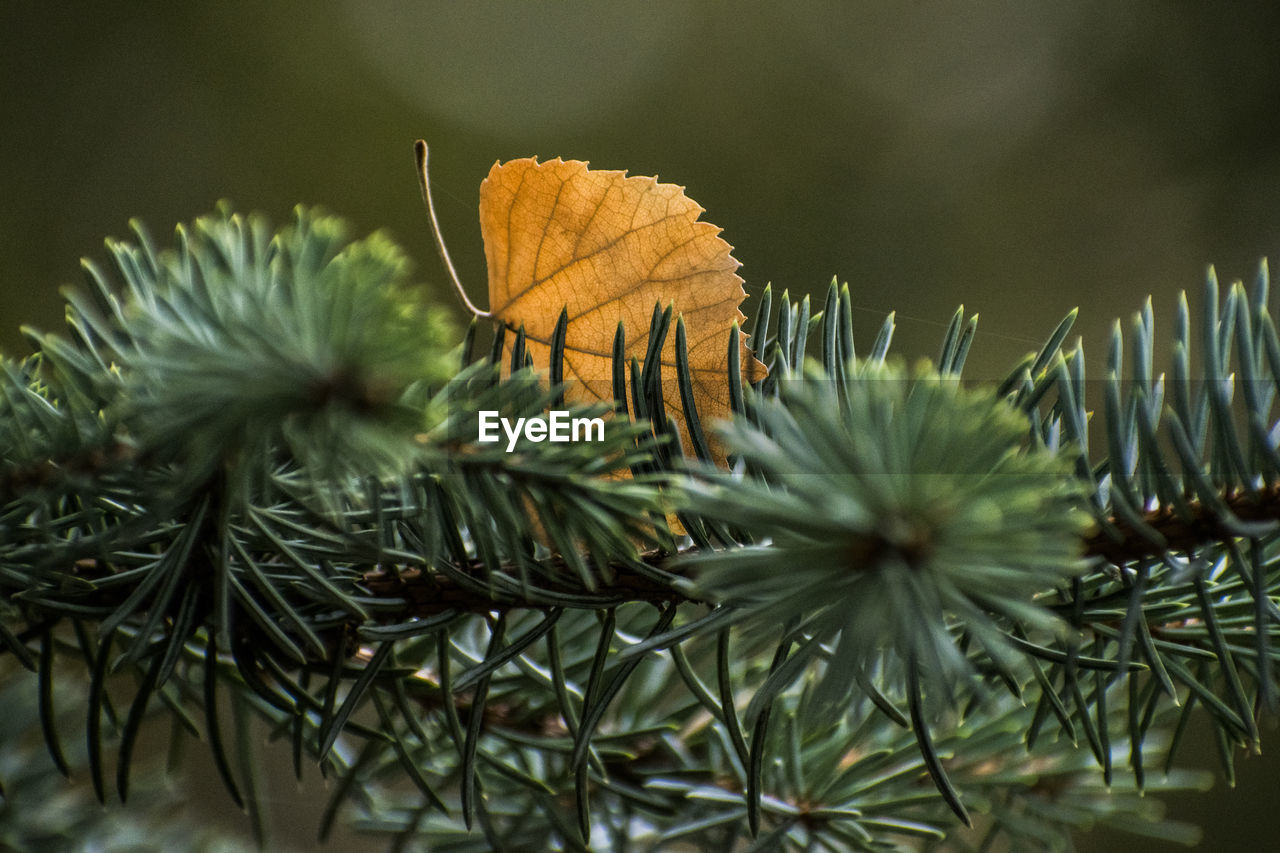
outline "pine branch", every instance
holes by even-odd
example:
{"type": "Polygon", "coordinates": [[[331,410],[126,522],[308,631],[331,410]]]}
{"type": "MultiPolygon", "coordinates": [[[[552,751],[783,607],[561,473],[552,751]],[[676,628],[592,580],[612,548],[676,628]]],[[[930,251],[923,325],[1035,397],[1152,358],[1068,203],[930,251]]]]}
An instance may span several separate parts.
{"type": "MultiPolygon", "coordinates": [[[[1111,518],[1109,530],[1095,532],[1084,541],[1086,557],[1098,557],[1118,566],[1130,565],[1144,559],[1158,558],[1166,553],[1193,553],[1207,546],[1235,540],[1239,536],[1238,528],[1223,523],[1220,508],[1207,506],[1198,500],[1187,500],[1183,514],[1169,507],[1143,513],[1141,527],[1120,518],[1111,518]]],[[[1228,491],[1222,495],[1222,501],[1234,518],[1247,523],[1280,524],[1280,484],[1269,484],[1250,492],[1228,491]]]]}
{"type": "MultiPolygon", "coordinates": [[[[1117,325],[1092,436],[1082,349],[1063,350],[1074,312],[994,389],[960,382],[976,323],[956,312],[935,364],[906,369],[891,358],[892,314],[863,359],[854,347],[848,290],[832,284],[822,309],[765,291],[749,341],[770,375],[744,383],[735,328],[726,387],[736,418],[714,430],[698,418],[681,319],[655,309],[650,350],[675,335],[675,378],[686,428],[643,415],[665,411],[661,358],[615,366],[616,395],[627,404],[598,445],[519,444],[512,453],[477,440],[478,409],[527,417],[561,405],[563,389],[527,368],[521,332],[475,357],[473,324],[460,353],[446,321],[417,304],[401,253],[382,236],[351,243],[339,221],[305,211],[281,233],[226,211],[180,231],[178,248],[161,252],[140,228],[134,244],[110,243],[114,275],[88,265],[89,288],[69,295],[69,338],[27,332],[38,352],[0,375],[0,640],[51,694],[51,655],[74,659],[90,676],[89,751],[103,795],[102,750],[113,719],[124,721],[120,789],[129,785],[130,747],[153,701],[208,739],[227,786],[254,809],[247,758],[232,758],[252,712],[339,780],[334,792],[368,828],[442,845],[483,834],[488,845],[580,849],[602,837],[727,849],[753,832],[757,842],[856,849],[973,840],[955,827],[952,812],[974,814],[981,829],[1039,847],[1096,818],[1172,832],[1147,811],[1141,792],[1201,785],[1195,776],[1151,777],[1146,768],[1170,761],[1193,705],[1208,709],[1228,775],[1233,744],[1258,745],[1259,717],[1274,710],[1279,606],[1276,418],[1280,344],[1268,311],[1266,266],[1252,292],[1208,281],[1198,348],[1203,383],[1191,382],[1191,314],[1181,302],[1170,377],[1153,375],[1155,339],[1149,304],[1130,324],[1131,376],[1122,382],[1124,342],[1117,325]],[[709,462],[713,434],[733,453],[729,470],[709,462]],[[231,697],[235,721],[220,717],[218,691],[231,697]]],[[[546,370],[563,377],[563,335],[546,370]]]]}
{"type": "MultiPolygon", "coordinates": [[[[434,616],[447,611],[484,613],[514,608],[518,609],[545,607],[529,596],[478,597],[473,587],[463,587],[447,576],[410,569],[391,572],[380,570],[364,575],[362,583],[373,595],[405,602],[397,610],[396,619],[400,621],[434,616]]],[[[589,598],[579,602],[580,607],[593,610],[629,602],[650,603],[707,603],[658,580],[653,575],[636,572],[629,565],[619,563],[610,567],[611,581],[597,586],[589,598]]],[[[541,562],[551,576],[570,576],[568,563],[562,556],[552,556],[541,562]]],[[[459,570],[481,585],[490,571],[478,562],[459,570]]],[[[640,556],[642,562],[656,568],[668,563],[670,555],[660,552],[649,552],[640,556]]],[[[570,583],[548,584],[549,591],[566,595],[581,595],[581,587],[570,583]]],[[[514,566],[499,571],[512,572],[514,566]]]]}

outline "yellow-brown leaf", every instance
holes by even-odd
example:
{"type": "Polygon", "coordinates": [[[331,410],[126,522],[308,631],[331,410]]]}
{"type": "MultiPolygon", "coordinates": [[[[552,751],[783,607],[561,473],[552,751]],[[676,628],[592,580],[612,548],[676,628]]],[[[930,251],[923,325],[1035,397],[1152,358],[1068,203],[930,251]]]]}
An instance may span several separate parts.
{"type": "MultiPolygon", "coordinates": [[[[675,314],[684,316],[696,407],[703,422],[730,417],[727,376],[729,328],[745,319],[739,307],[746,295],[729,244],[719,237],[720,228],[698,219],[703,209],[685,195],[681,187],[618,171],[590,170],[585,162],[527,158],[494,165],[480,189],[480,218],[488,267],[490,312],[511,328],[525,327],[528,349],[537,365],[548,363],[549,343],[563,306],[569,312],[563,372],[577,401],[612,400],[612,343],[619,319],[625,323],[628,357],[643,358],[646,351],[653,304],[674,303],[675,314]]],[[[664,404],[685,433],[675,368],[673,330],[663,348],[664,404]]],[[[763,376],[766,371],[746,350],[744,337],[740,361],[746,382],[763,376]]]]}

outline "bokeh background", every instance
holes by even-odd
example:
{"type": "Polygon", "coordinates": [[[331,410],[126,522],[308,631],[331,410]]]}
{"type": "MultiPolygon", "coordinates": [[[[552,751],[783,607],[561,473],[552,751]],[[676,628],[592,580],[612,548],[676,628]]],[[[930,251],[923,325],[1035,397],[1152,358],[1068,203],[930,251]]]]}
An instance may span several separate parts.
{"type": "MultiPolygon", "coordinates": [[[[1098,371],[1110,326],[1153,296],[1158,327],[1167,330],[1178,290],[1188,289],[1196,306],[1207,263],[1225,280],[1253,278],[1260,257],[1280,249],[1279,4],[1059,2],[808,2],[799,4],[342,2],[316,0],[265,4],[88,4],[55,10],[27,3],[0,4],[0,350],[22,355],[21,323],[49,329],[61,323],[60,286],[78,281],[80,256],[102,258],[102,238],[127,235],[129,218],[138,217],[159,237],[225,199],[283,222],[297,203],[318,204],[351,218],[359,233],[386,228],[415,256],[428,299],[454,304],[431,245],[414,177],[412,141],[423,136],[432,145],[432,177],[444,234],[472,296],[483,301],[485,274],[476,211],[478,184],[494,161],[529,155],[571,157],[683,184],[735,247],[751,295],[766,284],[821,296],[834,275],[853,288],[856,328],[867,344],[886,311],[898,311],[897,353],[934,355],[946,321],[959,303],[982,315],[968,375],[997,378],[1075,306],[1082,308],[1077,330],[1098,371]]],[[[1280,762],[1240,757],[1240,790],[1170,800],[1179,817],[1204,824],[1206,851],[1273,850],[1280,762]]],[[[270,785],[281,806],[280,840],[307,846],[318,786],[296,791],[288,780],[270,785]],[[306,825],[295,833],[286,824],[294,811],[306,825]]],[[[1091,833],[1080,838],[1082,849],[1161,850],[1161,846],[1091,833]]],[[[201,800],[218,810],[217,783],[201,800]]],[[[1212,763],[1208,747],[1187,760],[1212,763]]]]}

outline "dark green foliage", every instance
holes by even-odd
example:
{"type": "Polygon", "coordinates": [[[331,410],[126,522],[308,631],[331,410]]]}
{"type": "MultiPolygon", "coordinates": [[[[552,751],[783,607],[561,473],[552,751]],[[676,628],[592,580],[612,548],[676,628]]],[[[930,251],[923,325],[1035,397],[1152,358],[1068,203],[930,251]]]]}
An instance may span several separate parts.
{"type": "Polygon", "coordinates": [[[688,371],[684,321],[655,305],[646,359],[624,362],[626,328],[616,331],[613,405],[572,409],[575,416],[610,416],[602,443],[480,442],[477,411],[527,418],[563,404],[562,333],[552,341],[552,364],[529,366],[522,329],[500,329],[489,346],[470,328],[460,349],[440,315],[419,306],[401,254],[382,236],[350,243],[340,222],[308,211],[274,237],[263,222],[222,212],[180,232],[176,250],[157,251],[139,228],[137,244],[109,243],[114,268],[69,298],[69,338],[29,333],[39,351],[0,374],[0,644],[34,675],[38,726],[56,766],[69,764],[53,685],[75,666],[88,680],[83,745],[99,799],[136,789],[137,741],[158,713],[175,719],[174,737],[201,734],[230,793],[263,831],[248,721],[256,716],[291,749],[296,772],[314,762],[334,781],[324,828],[341,816],[403,848],[464,850],[973,848],[1066,849],[1072,829],[1102,823],[1184,840],[1190,830],[1160,820],[1145,792],[1201,786],[1201,777],[1165,771],[1193,705],[1210,713],[1228,772],[1235,747],[1258,745],[1259,717],[1274,708],[1279,457],[1271,408],[1280,385],[1280,342],[1267,309],[1265,268],[1254,292],[1208,284],[1194,381],[1189,311],[1179,316],[1170,378],[1154,375],[1156,341],[1149,307],[1132,322],[1130,378],[1118,326],[1103,381],[1090,388],[1080,347],[1064,350],[1073,314],[994,388],[961,384],[976,321],[957,311],[936,363],[907,369],[889,355],[892,315],[861,359],[853,338],[849,292],[833,283],[821,308],[765,291],[749,341],[771,374],[747,387],[737,371],[738,329],[728,339],[733,423],[702,424],[688,371]],[[666,419],[661,373],[675,369],[691,447],[666,419]],[[713,429],[732,452],[727,470],[710,462],[713,429]],[[674,367],[658,357],[666,334],[677,344],[674,367]]]}

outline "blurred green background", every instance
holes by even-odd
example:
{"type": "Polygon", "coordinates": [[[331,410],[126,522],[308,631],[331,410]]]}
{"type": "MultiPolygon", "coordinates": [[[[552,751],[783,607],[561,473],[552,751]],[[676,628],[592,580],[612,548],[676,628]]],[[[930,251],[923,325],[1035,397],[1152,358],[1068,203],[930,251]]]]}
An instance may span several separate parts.
{"type": "MultiPolygon", "coordinates": [[[[295,203],[319,204],[351,218],[360,232],[386,228],[416,257],[431,299],[454,304],[431,246],[414,176],[412,141],[427,138],[442,229],[470,292],[483,303],[485,275],[476,210],[478,184],[494,161],[523,156],[579,158],[684,185],[735,247],[751,295],[765,285],[821,294],[833,275],[850,282],[864,344],[888,310],[898,310],[898,353],[934,355],[946,320],[959,302],[982,315],[968,375],[997,378],[1073,307],[1096,376],[1110,325],[1154,296],[1158,328],[1168,329],[1177,291],[1187,287],[1196,306],[1206,263],[1215,263],[1222,279],[1252,279],[1260,257],[1280,247],[1280,150],[1274,125],[1280,102],[1280,4],[832,2],[795,4],[657,3],[352,3],[90,4],[50,11],[37,4],[4,3],[0,15],[0,350],[24,354],[19,323],[50,329],[60,324],[59,286],[79,280],[78,257],[101,257],[104,236],[127,236],[129,217],[139,217],[166,241],[173,225],[209,211],[222,197],[283,222],[295,203]]],[[[1178,816],[1205,824],[1207,851],[1275,849],[1263,809],[1280,805],[1276,758],[1240,763],[1241,791],[1175,800],[1178,816]]],[[[1112,849],[1110,837],[1082,836],[1083,849],[1112,849]]],[[[1115,849],[1159,850],[1123,839],[1115,849]]]]}

